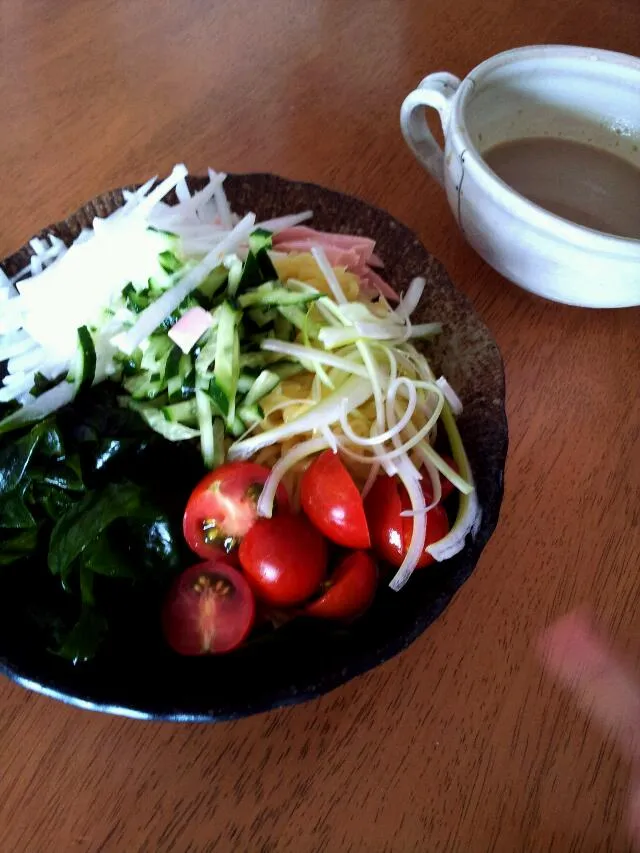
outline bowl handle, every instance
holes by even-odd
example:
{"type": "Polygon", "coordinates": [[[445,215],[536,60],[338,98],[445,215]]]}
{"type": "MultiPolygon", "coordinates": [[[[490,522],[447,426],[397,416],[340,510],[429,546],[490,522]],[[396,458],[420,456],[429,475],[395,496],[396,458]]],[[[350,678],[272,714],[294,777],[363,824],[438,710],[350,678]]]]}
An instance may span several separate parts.
{"type": "Polygon", "coordinates": [[[444,153],[429,130],[424,113],[424,108],[432,108],[438,111],[445,137],[448,131],[450,113],[453,100],[461,82],[459,78],[447,72],[436,72],[425,77],[417,88],[406,97],[401,107],[400,121],[403,137],[418,161],[424,166],[440,185],[444,186],[444,153]]]}

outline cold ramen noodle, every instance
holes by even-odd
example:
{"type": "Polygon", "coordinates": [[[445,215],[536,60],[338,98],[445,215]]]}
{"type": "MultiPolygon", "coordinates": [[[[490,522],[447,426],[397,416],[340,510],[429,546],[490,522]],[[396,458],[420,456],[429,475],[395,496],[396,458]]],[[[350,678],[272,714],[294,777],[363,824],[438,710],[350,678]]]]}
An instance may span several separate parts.
{"type": "Polygon", "coordinates": [[[52,649],[75,662],[93,657],[109,628],[102,602],[139,588],[161,588],[164,600],[159,618],[170,647],[182,654],[225,653],[245,642],[257,625],[293,618],[326,619],[349,623],[367,611],[381,582],[399,591],[416,571],[457,554],[480,521],[472,474],[455,421],[463,406],[445,377],[435,376],[419,343],[441,333],[440,324],[412,322],[426,282],[415,278],[399,298],[385,280],[383,264],[370,237],[317,231],[308,225],[312,210],[260,222],[253,212],[233,213],[224,192],[224,175],[210,171],[207,185],[192,193],[184,166],[177,166],[167,179],[124,194],[124,206],[82,231],[70,247],[54,236],[32,240],[30,265],[10,279],[0,268],[0,359],[7,369],[0,390],[0,562],[12,572],[45,565],[65,599],[52,618],[52,649]],[[189,566],[188,548],[201,560],[189,566]]]}

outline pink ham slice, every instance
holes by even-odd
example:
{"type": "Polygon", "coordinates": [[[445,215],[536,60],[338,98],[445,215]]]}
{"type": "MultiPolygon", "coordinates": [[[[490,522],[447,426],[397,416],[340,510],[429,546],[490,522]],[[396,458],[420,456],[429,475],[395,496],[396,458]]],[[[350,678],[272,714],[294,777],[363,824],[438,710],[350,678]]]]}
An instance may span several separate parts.
{"type": "Polygon", "coordinates": [[[381,294],[391,301],[397,302],[399,297],[387,282],[370,267],[383,267],[382,260],[374,253],[375,241],[370,238],[360,236],[317,231],[306,226],[294,226],[275,235],[273,239],[274,250],[288,252],[310,252],[314,246],[322,247],[331,265],[335,267],[344,267],[358,275],[367,291],[381,294]]]}

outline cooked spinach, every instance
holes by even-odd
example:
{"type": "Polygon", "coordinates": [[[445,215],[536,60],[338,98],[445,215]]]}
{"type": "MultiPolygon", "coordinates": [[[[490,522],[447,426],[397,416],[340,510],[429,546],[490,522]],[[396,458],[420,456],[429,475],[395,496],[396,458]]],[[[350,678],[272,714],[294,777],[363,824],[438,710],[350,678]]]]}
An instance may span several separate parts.
{"type": "Polygon", "coordinates": [[[91,659],[108,636],[109,628],[117,629],[121,584],[161,589],[187,559],[181,535],[181,515],[190,489],[202,472],[199,454],[192,448],[177,448],[149,430],[138,414],[118,407],[116,394],[104,388],[90,393],[41,423],[0,439],[0,567],[24,573],[25,596],[39,576],[44,588],[47,575],[58,580],[65,604],[52,600],[51,612],[34,616],[40,626],[47,624],[50,648],[75,663],[91,659]]]}

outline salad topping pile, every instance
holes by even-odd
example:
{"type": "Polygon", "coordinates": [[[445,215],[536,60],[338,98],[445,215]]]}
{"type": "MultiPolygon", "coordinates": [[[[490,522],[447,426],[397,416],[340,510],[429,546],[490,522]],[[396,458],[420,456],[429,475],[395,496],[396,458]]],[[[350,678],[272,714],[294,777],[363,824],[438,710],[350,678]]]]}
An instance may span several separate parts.
{"type": "MultiPolygon", "coordinates": [[[[421,323],[412,319],[427,283],[416,277],[399,298],[385,280],[372,238],[319,231],[304,224],[313,214],[307,211],[260,222],[253,212],[241,218],[232,212],[224,191],[224,175],[210,171],[207,185],[191,193],[185,166],[176,166],[168,179],[125,194],[124,206],[105,218],[98,218],[67,248],[56,236],[33,240],[30,265],[10,279],[0,270],[0,356],[7,368],[0,390],[0,541],[19,561],[31,549],[11,548],[12,540],[35,528],[40,547],[46,538],[51,572],[70,521],[90,524],[90,510],[65,486],[65,504],[44,514],[28,470],[57,433],[60,446],[50,459],[76,469],[78,483],[83,482],[82,464],[63,445],[58,418],[104,393],[90,388],[108,381],[109,393],[123,416],[143,426],[164,446],[198,447],[202,468],[211,470],[193,489],[184,514],[184,536],[190,548],[206,561],[176,577],[163,608],[164,631],[172,647],[182,653],[225,652],[244,642],[257,618],[271,610],[349,621],[369,607],[378,582],[377,559],[394,568],[389,585],[399,591],[416,569],[457,554],[480,520],[472,475],[455,420],[463,406],[444,376],[437,378],[419,345],[443,331],[437,322],[421,323]],[[2,456],[30,440],[34,448],[20,471],[2,478],[2,456]],[[34,524],[15,525],[2,507],[18,499],[34,524]]],[[[83,553],[68,555],[63,582],[81,593],[97,562],[83,553]]],[[[126,495],[131,483],[111,480],[100,488],[126,495]]],[[[145,525],[163,524],[163,514],[146,509],[145,525]]],[[[113,522],[99,525],[98,539],[113,522]]]]}

